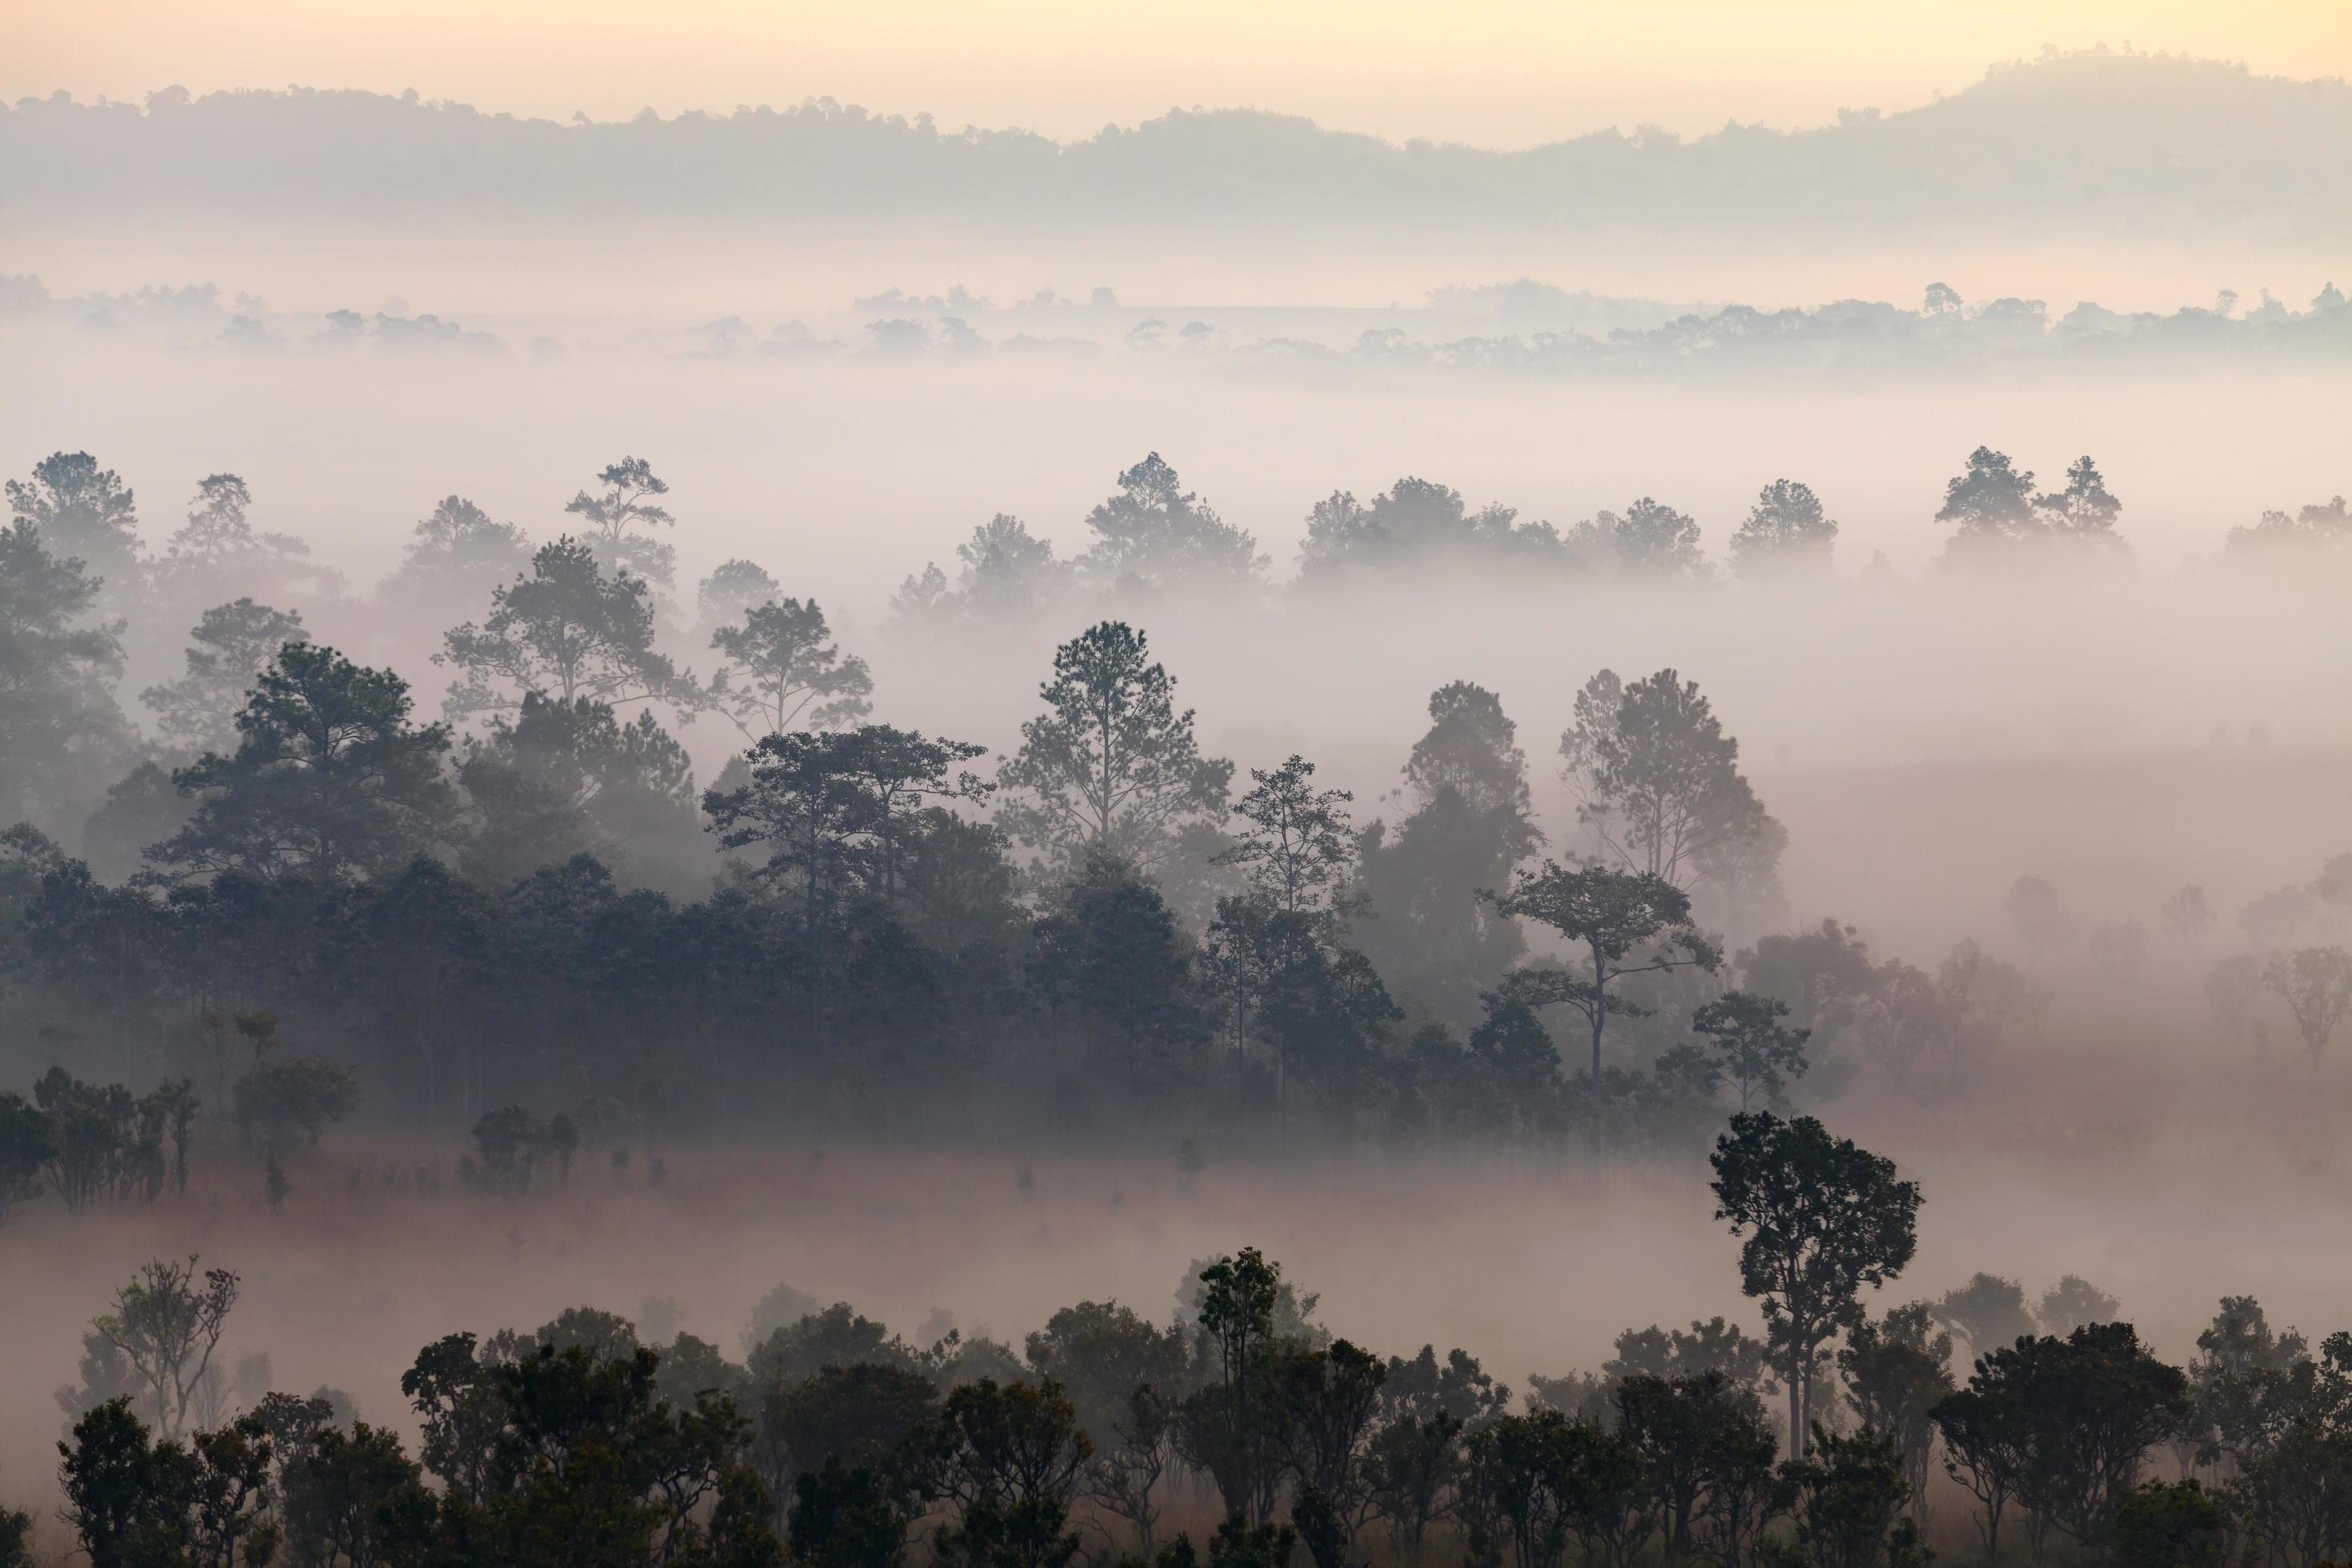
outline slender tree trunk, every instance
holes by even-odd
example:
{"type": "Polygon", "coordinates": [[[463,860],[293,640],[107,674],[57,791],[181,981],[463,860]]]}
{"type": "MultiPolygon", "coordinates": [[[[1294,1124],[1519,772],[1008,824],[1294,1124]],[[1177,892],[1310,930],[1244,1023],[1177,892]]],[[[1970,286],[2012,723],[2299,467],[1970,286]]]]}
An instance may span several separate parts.
{"type": "Polygon", "coordinates": [[[1789,1385],[1790,1437],[1789,1451],[1792,1459],[1802,1460],[1806,1454],[1806,1436],[1802,1417],[1803,1409],[1806,1403],[1806,1377],[1802,1352],[1793,1349],[1789,1385]]]}
{"type": "Polygon", "coordinates": [[[1601,1068],[1601,1052],[1607,1016],[1604,960],[1597,943],[1592,948],[1594,1001],[1591,1013],[1591,1079],[1596,1087],[1601,1068]]]}

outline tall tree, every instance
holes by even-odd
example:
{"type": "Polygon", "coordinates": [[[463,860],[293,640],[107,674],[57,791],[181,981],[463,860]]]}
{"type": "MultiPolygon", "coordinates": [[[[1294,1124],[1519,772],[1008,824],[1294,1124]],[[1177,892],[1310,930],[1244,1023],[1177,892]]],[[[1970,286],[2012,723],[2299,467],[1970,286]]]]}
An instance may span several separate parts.
{"type": "Polygon", "coordinates": [[[79,560],[51,552],[36,523],[23,520],[0,530],[0,813],[13,821],[29,818],[63,832],[67,816],[87,813],[130,737],[110,687],[122,665],[118,625],[89,625],[87,618],[98,597],[98,586],[79,560]]]}
{"type": "Polygon", "coordinates": [[[482,816],[467,858],[467,867],[499,886],[579,852],[593,852],[608,858],[699,860],[709,852],[699,822],[693,769],[685,751],[646,710],[625,723],[610,706],[583,696],[570,702],[528,691],[517,715],[494,717],[485,736],[467,739],[458,777],[482,816]]]}
{"type": "Polygon", "coordinates": [[[1928,1470],[1936,1435],[1931,1414],[1937,1405],[1955,1391],[1949,1366],[1953,1345],[1949,1334],[1936,1331],[1924,1302],[1891,1309],[1881,1321],[1863,1321],[1850,1329],[1837,1363],[1845,1382],[1847,1405],[1862,1426],[1894,1441],[1901,1457],[1915,1517],[1927,1518],[1928,1470]]]}
{"type": "Polygon", "coordinates": [[[2121,548],[2124,542],[2115,529],[2122,510],[2121,502],[2110,493],[2092,458],[2086,455],[2076,459],[2067,469],[2067,483],[2063,490],[2036,496],[2033,505],[2042,525],[2054,538],[2096,543],[2111,548],[2121,548]]]}
{"type": "Polygon", "coordinates": [[[674,517],[654,499],[668,494],[669,486],[652,472],[649,461],[635,457],[626,457],[599,471],[597,491],[582,490],[565,506],[565,512],[583,519],[584,537],[601,568],[616,575],[627,572],[667,589],[674,575],[675,547],[655,536],[652,530],[675,526],[674,517]]]}
{"type": "Polygon", "coordinates": [[[292,534],[257,531],[248,518],[253,498],[246,481],[236,474],[217,473],[204,477],[189,504],[185,523],[171,536],[157,572],[159,580],[176,602],[201,604],[240,588],[260,587],[273,595],[339,589],[341,574],[308,564],[310,546],[292,534]]]}
{"type": "Polygon", "coordinates": [[[1479,897],[1479,889],[1501,887],[1543,840],[1533,821],[1524,754],[1517,744],[1515,726],[1493,691],[1458,680],[1431,694],[1431,726],[1415,744],[1403,770],[1405,816],[1393,829],[1377,821],[1365,831],[1360,847],[1361,888],[1375,918],[1360,926],[1358,939],[1392,984],[1427,1010],[1461,1026],[1475,1018],[1478,999],[1526,951],[1518,925],[1479,897]]]}
{"type": "Polygon", "coordinates": [[[2274,957],[2263,973],[2263,984],[2285,1000],[2313,1062],[2319,1060],[2335,1030],[2352,1011],[2352,952],[2341,947],[2307,948],[2274,957]]]}
{"type": "Polygon", "coordinates": [[[1447,486],[1408,476],[1364,504],[1350,492],[1337,491],[1310,510],[1300,561],[1300,581],[1311,584],[1357,572],[1388,570],[1408,565],[1476,562],[1559,565],[1570,553],[1549,523],[1517,524],[1514,509],[1491,504],[1472,514],[1458,491],[1447,486]]]}
{"type": "Polygon", "coordinates": [[[1690,923],[1689,897],[1657,876],[1594,866],[1570,870],[1547,860],[1539,870],[1520,872],[1509,895],[1489,897],[1505,916],[1530,919],[1551,928],[1585,951],[1589,979],[1560,969],[1524,968],[1511,974],[1512,989],[1529,1004],[1567,1003],[1584,1017],[1590,1028],[1591,1081],[1601,1080],[1602,1044],[1610,1016],[1642,1017],[1650,1010],[1612,991],[1625,977],[1695,966],[1710,973],[1720,965],[1721,952],[1690,923]]]}
{"type": "Polygon", "coordinates": [[[780,583],[764,568],[747,558],[730,558],[707,575],[698,585],[697,595],[698,625],[710,631],[734,623],[759,606],[777,603],[784,597],[780,583]]]}
{"type": "Polygon", "coordinates": [[[475,502],[452,493],[438,502],[431,514],[415,524],[399,566],[382,584],[381,595],[394,603],[437,610],[455,601],[474,598],[485,589],[521,574],[530,567],[532,548],[520,527],[498,521],[475,502]]]}
{"type": "Polygon", "coordinates": [[[1194,493],[1184,490],[1176,471],[1155,452],[1118,476],[1118,492],[1093,509],[1085,521],[1095,540],[1077,564],[1088,581],[1124,594],[1229,591],[1253,585],[1268,563],[1250,532],[1225,522],[1194,493]]]}
{"type": "Polygon", "coordinates": [[[1952,525],[1954,545],[2019,541],[2033,537],[2041,531],[2034,509],[2033,472],[2015,469],[2007,455],[1981,446],[1969,454],[1965,471],[1947,483],[1944,501],[1934,521],[1952,525]]]}
{"type": "Polygon", "coordinates": [[[904,858],[922,815],[936,803],[983,801],[992,786],[961,765],[983,754],[983,747],[869,724],[852,731],[769,735],[747,752],[751,778],[743,786],[707,793],[703,805],[723,847],[770,846],[769,874],[790,874],[803,887],[805,915],[813,929],[845,889],[856,884],[886,900],[896,899],[903,886],[904,858]]]}
{"type": "Polygon", "coordinates": [[[359,668],[331,647],[289,642],[261,676],[236,722],[241,742],[233,753],[210,752],[173,775],[180,789],[198,801],[194,817],[177,835],[150,848],[149,858],[178,877],[199,877],[236,870],[265,877],[298,872],[325,881],[374,875],[443,840],[450,827],[455,799],[440,767],[451,740],[446,725],[414,726],[407,684],[391,671],[359,668]]]}
{"type": "Polygon", "coordinates": [[[1777,1369],[1788,1391],[1790,1451],[1801,1458],[1805,1453],[1805,1421],[1817,1358],[1827,1341],[1864,1321],[1861,1289],[1877,1288],[1901,1272],[1914,1256],[1920,1193],[1916,1184],[1899,1179],[1893,1162],[1832,1136],[1818,1120],[1806,1116],[1785,1121],[1768,1111],[1736,1115],[1710,1157],[1717,1217],[1743,1238],[1740,1261],[1743,1293],[1760,1300],[1777,1369]]]}
{"type": "Polygon", "coordinates": [[[1605,510],[1578,524],[1564,536],[1570,552],[1590,569],[1660,582],[1705,583],[1714,573],[1699,550],[1700,530],[1693,519],[1647,496],[1632,502],[1623,514],[1605,510]]]}
{"type": "Polygon", "coordinates": [[[912,623],[988,625],[1031,620],[1049,611],[1065,593],[1071,572],[1069,564],[1056,560],[1050,542],[1033,536],[1020,518],[1001,512],[973,530],[971,539],[957,546],[958,574],[952,584],[935,563],[904,581],[892,603],[900,620],[912,623]]]}
{"type": "Polygon", "coordinates": [[[524,694],[534,691],[570,703],[584,696],[614,706],[657,699],[686,700],[692,682],[654,648],[654,610],[648,581],[626,571],[606,577],[589,545],[567,537],[541,547],[533,556],[531,574],[494,589],[490,615],[480,624],[468,622],[448,631],[435,662],[458,668],[463,679],[452,683],[444,707],[453,717],[519,708],[524,694]]]}
{"type": "Polygon", "coordinates": [[[1790,1009],[1783,1002],[1743,991],[1732,991],[1700,1005],[1692,1016],[1692,1029],[1706,1041],[1716,1072],[1738,1094],[1740,1111],[1751,1110],[1759,1098],[1770,1105],[1783,1105],[1788,1080],[1802,1077],[1810,1067],[1803,1049],[1812,1031],[1786,1026],[1790,1009]]]}
{"type": "Polygon", "coordinates": [[[817,602],[785,598],[749,607],[740,625],[719,626],[713,634],[709,645],[726,658],[711,681],[710,700],[727,713],[749,740],[795,729],[828,729],[854,722],[868,714],[873,681],[863,658],[840,654],[817,602]]]}
{"type": "Polygon", "coordinates": [[[58,452],[36,464],[28,479],[7,481],[4,490],[14,518],[40,531],[44,547],[58,557],[77,559],[117,599],[136,590],[141,547],[134,495],[111,469],[101,469],[90,454],[58,452]]]}
{"type": "Polygon", "coordinates": [[[1111,857],[1090,856],[1037,924],[1030,976],[1060,1025],[1075,1025],[1106,1077],[1142,1100],[1162,1094],[1192,1075],[1194,1053],[1209,1035],[1192,985],[1194,954],[1159,889],[1111,857]]]}
{"type": "Polygon", "coordinates": [[[1709,886],[1727,892],[1759,892],[1774,885],[1786,832],[1766,810],[1738,767],[1738,742],[1727,733],[1696,684],[1670,668],[1624,686],[1612,671],[1602,670],[1579,693],[1575,721],[1560,738],[1564,779],[1578,797],[1580,819],[1591,827],[1603,855],[1692,892],[1709,886]]]}
{"type": "Polygon", "coordinates": [[[1315,765],[1294,754],[1277,770],[1250,770],[1254,786],[1233,805],[1234,814],[1247,823],[1234,847],[1220,858],[1223,862],[1246,868],[1255,891],[1277,909],[1295,918],[1333,913],[1344,903],[1356,848],[1347,809],[1354,795],[1344,790],[1316,791],[1311,784],[1315,765]]]}
{"type": "Polygon", "coordinates": [[[1830,571],[1839,524],[1826,515],[1822,501],[1808,484],[1780,478],[1762,488],[1746,520],[1728,541],[1733,569],[1744,578],[1774,579],[1797,573],[1818,576],[1830,571]]]}
{"type": "Polygon", "coordinates": [[[1043,852],[1065,874],[1091,854],[1106,854],[1150,871],[1168,862],[1184,826],[1224,818],[1233,763],[1201,756],[1193,731],[1193,713],[1173,708],[1174,678],[1150,658],[1146,636],[1121,622],[1104,622],[1056,649],[1054,678],[1040,688],[1048,710],[1024,725],[1021,751],[1004,763],[997,781],[1010,796],[999,818],[1018,842],[1043,852]]]}
{"type": "Polygon", "coordinates": [[[278,610],[247,597],[207,609],[190,633],[191,646],[184,652],[184,673],[179,681],[150,687],[141,693],[141,702],[155,713],[160,730],[167,739],[195,752],[232,750],[236,741],[236,720],[261,671],[268,668],[285,644],[308,640],[300,613],[278,610]]]}

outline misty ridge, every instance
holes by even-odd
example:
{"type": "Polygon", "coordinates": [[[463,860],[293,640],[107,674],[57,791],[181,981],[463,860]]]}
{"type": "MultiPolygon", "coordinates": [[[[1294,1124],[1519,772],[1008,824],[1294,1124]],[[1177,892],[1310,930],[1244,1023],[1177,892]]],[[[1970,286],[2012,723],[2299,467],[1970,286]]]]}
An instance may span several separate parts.
{"type": "Polygon", "coordinates": [[[2085,235],[2141,242],[2205,237],[2226,224],[2242,244],[2328,242],[2343,236],[2352,166],[2352,89],[2340,80],[2293,81],[2217,62],[2094,50],[2001,66],[1965,92],[1901,113],[1847,110],[1833,126],[1787,132],[1736,124],[1689,141],[1653,129],[1601,131],[1520,152],[1382,141],[1256,110],[1186,110],[1066,145],[1021,131],[961,130],[832,102],[565,125],[416,99],[316,89],[152,94],[144,105],[29,98],[0,111],[0,189],[17,214],[61,216],[131,208],[148,213],[339,216],[449,211],[593,219],[615,210],[787,226],[932,218],[1020,232],[1104,224],[1148,236],[1180,213],[1183,225],[1402,235],[1435,226],[1470,228],[1762,235],[1809,240],[1896,232],[1953,237],[2085,235]]]}
{"type": "Polygon", "coordinates": [[[122,334],[160,346],[257,354],[312,353],[522,352],[542,360],[579,352],[606,357],[968,363],[996,358],[1054,361],[1114,358],[1125,363],[1278,377],[1389,379],[1419,373],[1655,380],[1803,376],[1827,387],[1895,378],[1938,379],[2219,370],[2304,373],[2352,360],[2352,304],[2331,280],[2300,310],[2263,290],[2251,306],[2226,289],[2210,303],[2162,311],[2110,310],[2087,300],[2055,316],[2045,300],[2006,296],[1972,303],[1946,283],[1930,284],[1917,308],[1863,300],[1769,310],[1740,305],[1690,309],[1567,290],[1531,280],[1433,290],[1426,306],[1406,309],[1258,306],[1186,309],[1123,304],[1108,286],[1081,300],[1048,288],[1004,306],[960,287],[929,296],[890,288],[806,320],[797,315],[765,328],[738,314],[691,325],[566,324],[521,342],[394,302],[381,310],[271,311],[267,301],[242,291],[225,302],[216,286],[151,287],[121,294],[54,297],[37,278],[0,276],[0,310],[25,328],[122,334]]]}

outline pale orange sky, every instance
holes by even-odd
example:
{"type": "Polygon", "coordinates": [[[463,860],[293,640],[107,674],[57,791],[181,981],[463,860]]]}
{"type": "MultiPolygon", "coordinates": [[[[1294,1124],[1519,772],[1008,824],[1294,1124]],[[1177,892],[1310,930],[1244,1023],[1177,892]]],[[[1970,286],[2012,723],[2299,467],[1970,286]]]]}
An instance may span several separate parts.
{"type": "Polygon", "coordinates": [[[608,118],[828,96],[890,112],[930,111],[943,124],[1021,125],[1066,138],[1187,105],[1245,105],[1305,113],[1338,128],[1521,146],[1615,123],[1704,132],[1730,118],[1791,126],[1826,121],[1843,106],[1905,109],[1971,83],[1994,61],[2103,43],[2240,60],[2259,70],[2299,77],[2352,74],[2352,0],[1627,0],[1615,5],[1512,0],[16,0],[0,10],[0,98],[54,92],[131,99],[173,82],[194,90],[293,84],[417,91],[522,114],[608,118]]]}

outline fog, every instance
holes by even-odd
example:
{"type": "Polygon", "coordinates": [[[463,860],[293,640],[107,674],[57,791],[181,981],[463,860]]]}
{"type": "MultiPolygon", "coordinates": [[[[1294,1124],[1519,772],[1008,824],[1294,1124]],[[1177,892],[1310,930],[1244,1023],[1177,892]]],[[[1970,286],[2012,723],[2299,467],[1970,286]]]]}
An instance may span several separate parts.
{"type": "MultiPolygon", "coordinates": [[[[2039,1560],[2130,1563],[2148,1509],[2211,1509],[2213,1539],[2305,1566],[2352,1547],[2345,1184],[2352,1175],[2352,307],[2340,290],[2347,89],[2166,56],[2092,53],[2000,68],[1948,100],[1811,131],[1601,134],[1515,153],[1347,136],[1276,114],[1194,110],[1068,142],[813,106],[562,126],[473,107],[311,89],[0,108],[0,1568],[25,1508],[35,1561],[131,1562],[90,1502],[105,1422],[269,1443],[224,1563],[299,1562],[546,1561],[553,1498],[629,1541],[611,1560],[877,1568],[1192,1568],[1167,1540],[1226,1528],[1212,1568],[1417,1568],[1384,1443],[1432,1433],[1444,1453],[1437,1561],[1501,1568],[1512,1434],[1601,1446],[1643,1475],[1618,1511],[1510,1564],[1831,1563],[1811,1532],[1837,1457],[1878,1456],[1865,1563],[1987,1562],[1997,1521],[1967,1402],[2029,1364],[2134,1369],[2139,1421],[2109,1472],[2017,1481],[2039,1560]],[[1767,1516],[1677,1524],[1647,1397],[1762,1445],[1767,1516]],[[1044,1535],[996,1542],[983,1428],[1017,1385],[1067,1471],[1034,1497],[1044,1535]],[[157,1346],[156,1291],[198,1320],[205,1268],[235,1272],[207,1379],[157,1346]],[[459,1331],[487,1482],[457,1464],[421,1348],[459,1331]],[[2293,1536],[2280,1496],[2310,1439],[2342,1473],[2336,1522],[2293,1536]],[[1775,1201],[1832,1279],[1817,1314],[1760,1262],[1775,1201]],[[1517,1398],[1408,1391],[1422,1344],[1465,1350],[1517,1398]],[[625,1405],[602,1436],[534,1428],[542,1378],[625,1405]],[[654,1481],[630,1468],[693,1411],[708,1447],[654,1481]],[[1302,1408],[1369,1377],[1336,1457],[1302,1408]],[[870,1542],[823,1533],[858,1487],[888,1528],[870,1542]],[[394,1438],[425,1468],[332,1468],[394,1438]],[[625,1480],[565,1479],[578,1443],[625,1480]]],[[[216,1527],[164,1468],[123,1479],[178,1564],[216,1527]]],[[[2095,1447],[2063,1400],[2036,1409],[2043,1457],[2095,1447]]]]}

